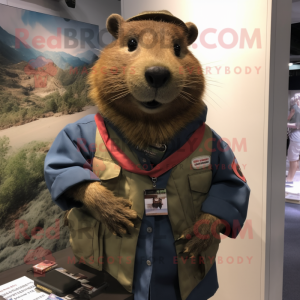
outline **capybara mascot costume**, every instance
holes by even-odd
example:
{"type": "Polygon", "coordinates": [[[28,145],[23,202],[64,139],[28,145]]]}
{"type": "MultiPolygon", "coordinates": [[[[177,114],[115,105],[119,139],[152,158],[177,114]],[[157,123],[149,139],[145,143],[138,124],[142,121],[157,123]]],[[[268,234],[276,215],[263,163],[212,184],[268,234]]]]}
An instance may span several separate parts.
{"type": "Polygon", "coordinates": [[[216,257],[220,242],[220,233],[235,239],[246,218],[250,191],[245,178],[230,147],[206,123],[207,108],[203,100],[206,84],[201,65],[188,48],[196,39],[199,31],[192,22],[185,23],[165,10],[144,12],[127,20],[115,13],[107,19],[107,29],[116,40],[103,49],[99,59],[89,73],[90,95],[100,112],[95,115],[89,115],[72,124],[67,125],[57,136],[45,160],[45,178],[54,202],[67,212],[66,219],[70,232],[70,241],[74,254],[79,261],[99,270],[108,271],[127,291],[134,293],[134,300],[178,300],[205,300],[213,296],[218,288],[216,257]]]}

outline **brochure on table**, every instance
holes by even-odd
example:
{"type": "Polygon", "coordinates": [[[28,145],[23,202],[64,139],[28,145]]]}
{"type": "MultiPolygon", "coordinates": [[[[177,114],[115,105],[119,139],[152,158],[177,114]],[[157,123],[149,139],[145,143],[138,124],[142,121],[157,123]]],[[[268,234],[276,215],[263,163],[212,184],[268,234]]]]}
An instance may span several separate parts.
{"type": "Polygon", "coordinates": [[[48,299],[49,295],[41,291],[36,290],[36,288],[34,284],[34,281],[29,278],[25,276],[22,277],[1,286],[0,287],[0,297],[1,295],[4,299],[11,300],[44,300],[48,299]]]}
{"type": "Polygon", "coordinates": [[[72,273],[67,270],[63,268],[60,267],[55,269],[55,270],[81,282],[81,287],[75,290],[70,294],[64,297],[59,297],[53,294],[47,294],[37,289],[36,288],[33,280],[25,276],[12,281],[0,286],[0,296],[7,300],[56,300],[54,299],[62,300],[66,300],[77,299],[82,292],[87,292],[91,297],[101,292],[105,288],[97,278],[96,281],[98,282],[93,282],[93,279],[87,281],[87,277],[83,274],[79,273],[72,273]]]}

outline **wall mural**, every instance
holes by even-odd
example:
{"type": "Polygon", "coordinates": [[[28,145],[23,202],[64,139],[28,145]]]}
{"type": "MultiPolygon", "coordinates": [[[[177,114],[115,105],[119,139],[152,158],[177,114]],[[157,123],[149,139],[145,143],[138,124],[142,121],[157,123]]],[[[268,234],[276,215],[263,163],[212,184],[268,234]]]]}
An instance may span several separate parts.
{"type": "Polygon", "coordinates": [[[63,225],[62,219],[63,211],[51,201],[51,197],[44,180],[43,167],[45,156],[58,132],[66,125],[76,121],[86,115],[98,111],[91,103],[87,95],[88,88],[86,83],[87,75],[98,57],[99,51],[99,30],[98,26],[58,17],[15,8],[0,4],[0,272],[46,254],[50,254],[69,246],[68,238],[68,231],[63,225]]]}

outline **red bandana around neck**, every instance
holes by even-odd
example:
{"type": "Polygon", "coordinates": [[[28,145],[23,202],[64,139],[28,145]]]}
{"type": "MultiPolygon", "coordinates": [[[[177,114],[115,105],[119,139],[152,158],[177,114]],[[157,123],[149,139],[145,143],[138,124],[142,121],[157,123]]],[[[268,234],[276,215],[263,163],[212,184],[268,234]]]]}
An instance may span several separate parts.
{"type": "Polygon", "coordinates": [[[130,172],[142,175],[146,175],[152,177],[158,177],[179,164],[196,150],[203,138],[205,130],[205,122],[197,129],[186,143],[182,147],[158,164],[151,170],[147,171],[145,170],[141,170],[138,165],[135,165],[117,145],[110,138],[107,131],[103,118],[98,112],[95,116],[95,121],[99,132],[107,149],[114,149],[114,151],[109,151],[119,164],[122,168],[130,172]]]}

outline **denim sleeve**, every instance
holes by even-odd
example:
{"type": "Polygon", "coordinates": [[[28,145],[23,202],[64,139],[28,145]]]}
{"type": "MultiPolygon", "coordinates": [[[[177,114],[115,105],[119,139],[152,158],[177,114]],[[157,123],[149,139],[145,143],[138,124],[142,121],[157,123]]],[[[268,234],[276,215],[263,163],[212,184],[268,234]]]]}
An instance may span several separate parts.
{"type": "Polygon", "coordinates": [[[234,239],[237,236],[245,222],[247,215],[248,205],[250,193],[250,189],[247,183],[243,180],[239,178],[233,170],[232,165],[235,156],[230,147],[213,131],[213,137],[211,163],[213,175],[212,180],[212,184],[207,197],[203,204],[202,209],[203,212],[212,214],[222,220],[226,221],[227,228],[222,233],[234,239]]]}
{"type": "Polygon", "coordinates": [[[86,181],[101,181],[92,171],[92,162],[95,152],[95,141],[96,125],[92,114],[74,123],[67,125],[58,135],[52,145],[46,157],[44,165],[44,174],[46,183],[53,200],[61,209],[66,210],[70,209],[73,207],[82,207],[81,203],[72,199],[67,198],[63,195],[66,190],[76,184],[86,181]]]}

